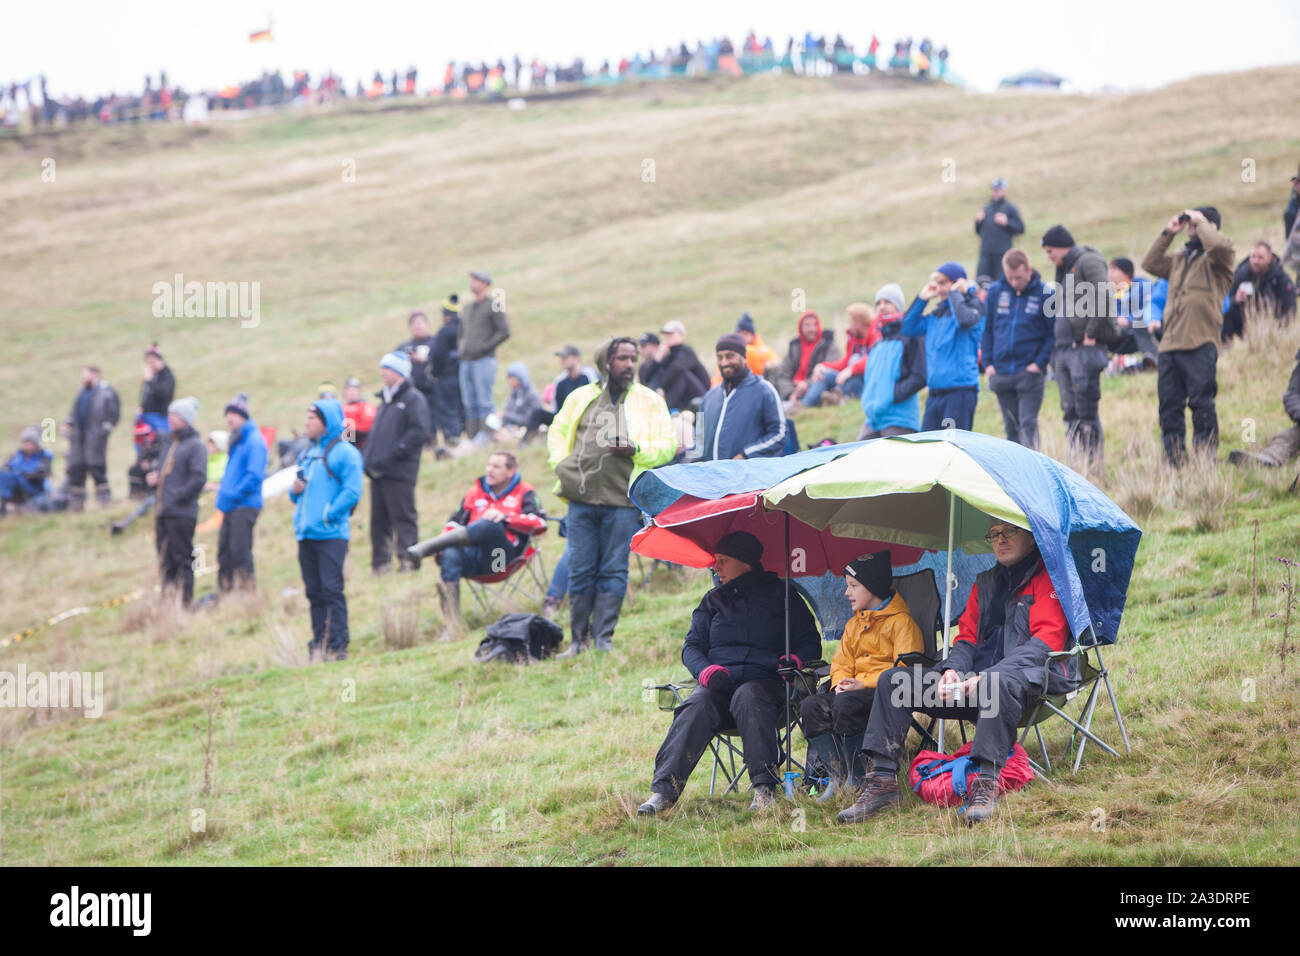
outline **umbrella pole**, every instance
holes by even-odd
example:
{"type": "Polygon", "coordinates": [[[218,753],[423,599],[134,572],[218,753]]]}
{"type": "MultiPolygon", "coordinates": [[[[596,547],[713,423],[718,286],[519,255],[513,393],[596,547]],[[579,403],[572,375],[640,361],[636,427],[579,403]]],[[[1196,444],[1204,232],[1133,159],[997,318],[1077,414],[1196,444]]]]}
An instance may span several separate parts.
{"type": "MultiPolygon", "coordinates": [[[[946,571],[944,584],[945,592],[944,615],[943,650],[943,659],[946,659],[950,651],[950,631],[952,580],[952,555],[954,538],[955,510],[953,493],[949,489],[948,494],[949,512],[946,571]]],[[[941,719],[938,725],[938,751],[944,752],[944,741],[945,721],[941,719]]]]}
{"type": "MultiPolygon", "coordinates": [[[[785,546],[784,625],[785,654],[788,667],[790,652],[790,617],[791,583],[790,526],[790,514],[785,512],[784,526],[785,536],[785,546]]],[[[792,751],[793,747],[792,732],[791,705],[792,683],[786,680],[785,687],[786,729],[786,766],[784,776],[784,789],[787,797],[794,798],[794,774],[792,770],[792,751]]]]}

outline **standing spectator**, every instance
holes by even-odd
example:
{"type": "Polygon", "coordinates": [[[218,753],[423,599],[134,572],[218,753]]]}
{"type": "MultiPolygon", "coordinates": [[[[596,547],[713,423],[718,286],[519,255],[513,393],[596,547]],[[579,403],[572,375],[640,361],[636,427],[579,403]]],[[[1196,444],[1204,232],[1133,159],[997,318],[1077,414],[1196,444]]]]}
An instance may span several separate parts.
{"type": "Polygon", "coordinates": [[[417,569],[423,558],[439,553],[441,580],[439,593],[444,626],[443,639],[451,639],[463,632],[460,607],[460,581],[462,577],[500,573],[525,551],[531,536],[545,530],[546,518],[533,487],[521,479],[516,456],[509,451],[496,451],[489,456],[483,477],[477,479],[463,497],[460,507],[449,518],[440,535],[411,548],[409,553],[417,569]]]}
{"type": "Polygon", "coordinates": [[[1296,313],[1296,291],[1293,283],[1267,240],[1259,239],[1252,246],[1249,256],[1237,265],[1228,294],[1230,303],[1224,316],[1222,336],[1224,342],[1244,334],[1247,310],[1257,310],[1257,315],[1266,311],[1283,326],[1289,323],[1296,313]]]}
{"type": "MultiPolygon", "coordinates": [[[[433,385],[432,423],[435,434],[441,432],[448,448],[455,447],[459,441],[463,430],[464,414],[460,385],[458,342],[460,326],[458,294],[453,293],[442,303],[441,310],[443,324],[436,336],[429,372],[433,385]]],[[[434,449],[437,458],[450,457],[447,451],[438,446],[434,449]]]]}
{"type": "Polygon", "coordinates": [[[465,434],[480,446],[491,442],[491,437],[484,427],[488,416],[494,414],[493,391],[497,364],[495,349],[510,338],[507,314],[497,296],[490,296],[491,276],[484,271],[472,271],[469,285],[474,299],[461,309],[458,342],[460,389],[468,420],[465,434]]]}
{"type": "Polygon", "coordinates": [[[146,476],[146,482],[156,490],[156,539],[164,594],[179,587],[182,607],[189,608],[194,590],[193,538],[198,512],[198,499],[207,479],[207,452],[195,429],[199,407],[199,401],[191,396],[173,402],[169,408],[169,433],[164,439],[159,458],[159,467],[146,476]]]}
{"type": "Polygon", "coordinates": [[[988,387],[997,397],[1002,414],[1007,439],[1035,450],[1039,448],[1038,417],[1044,394],[1045,372],[1054,344],[1053,321],[1045,314],[1046,292],[1039,273],[1032,268],[1028,255],[1021,249],[1011,249],[1003,256],[1000,269],[1004,276],[989,287],[986,300],[987,317],[981,345],[982,370],[988,373],[988,387]]]}
{"type": "Polygon", "coordinates": [[[433,416],[433,407],[435,402],[433,382],[430,371],[435,345],[435,338],[430,332],[428,317],[423,311],[416,310],[411,313],[408,319],[408,327],[411,335],[410,339],[398,345],[394,351],[406,354],[411,363],[410,383],[417,392],[423,396],[429,408],[431,421],[433,416]]]}
{"type": "Polygon", "coordinates": [[[995,280],[1003,277],[1003,256],[1013,246],[1015,237],[1023,233],[1025,228],[1017,207],[1006,198],[1008,185],[1005,179],[998,177],[991,182],[990,200],[975,216],[975,232],[981,237],[977,270],[977,278],[995,280]]]}
{"type": "Polygon", "coordinates": [[[51,452],[40,447],[40,430],[35,426],[30,426],[21,432],[19,448],[0,471],[0,515],[4,514],[10,504],[17,505],[25,504],[30,508],[42,510],[48,494],[48,482],[51,472],[53,457],[51,452]]]}
{"type": "Polygon", "coordinates": [[[530,442],[544,425],[549,427],[571,393],[583,385],[598,383],[599,376],[595,369],[582,364],[580,351],[576,345],[567,344],[554,353],[560,359],[562,370],[552,382],[553,394],[553,409],[540,408],[532,415],[525,434],[523,444],[530,442]]]}
{"type": "Polygon", "coordinates": [[[924,336],[928,393],[922,424],[923,431],[952,427],[971,430],[978,397],[979,372],[977,354],[985,319],[984,305],[962,266],[953,260],[939,266],[906,313],[901,331],[903,336],[924,336]],[[923,313],[932,300],[939,303],[929,315],[923,313]]]}
{"type": "MultiPolygon", "coordinates": [[[[658,390],[660,375],[660,358],[663,350],[660,339],[654,332],[645,332],[637,342],[641,361],[641,366],[638,372],[638,382],[651,390],[658,390]]],[[[557,410],[563,407],[563,403],[557,401],[557,410]]]]}
{"type": "Polygon", "coordinates": [[[740,334],[746,345],[746,362],[753,374],[763,376],[769,368],[779,365],[779,357],[775,351],[763,341],[756,329],[755,322],[749,313],[743,313],[737,323],[735,331],[740,334]]]}
{"type": "Polygon", "coordinates": [[[846,351],[839,359],[819,363],[814,369],[810,378],[811,383],[800,401],[804,407],[817,407],[828,390],[838,390],[843,397],[857,397],[861,394],[862,382],[868,352],[879,338],[879,333],[874,321],[875,317],[870,306],[856,301],[847,307],[846,312],[849,327],[846,333],[846,351]]]}
{"type": "Polygon", "coordinates": [[[1297,168],[1297,175],[1293,175],[1290,180],[1291,184],[1291,192],[1288,203],[1283,212],[1284,236],[1288,237],[1292,235],[1300,210],[1300,168],[1297,168]]]}
{"type": "Polygon", "coordinates": [[[506,402],[502,417],[503,428],[519,429],[522,446],[522,435],[527,432],[531,421],[542,411],[541,400],[532,384],[527,365],[522,362],[513,362],[507,369],[507,382],[511,390],[506,402]]]}
{"type": "Polygon", "coordinates": [[[917,432],[921,421],[919,394],[926,381],[925,337],[903,336],[903,294],[900,286],[891,282],[878,291],[875,298],[881,338],[868,354],[861,403],[865,418],[858,440],[887,437],[917,432]]]}
{"type": "Polygon", "coordinates": [[[390,542],[395,535],[400,571],[407,571],[411,563],[406,550],[418,541],[418,520],[414,494],[422,450],[430,432],[428,404],[411,383],[412,365],[404,352],[390,352],[381,360],[380,371],[384,384],[381,403],[375,417],[364,455],[364,472],[371,480],[371,515],[372,573],[387,573],[391,561],[390,542]]]}
{"type": "Polygon", "coordinates": [[[1229,453],[1229,462],[1234,465],[1252,463],[1276,468],[1284,466],[1300,452],[1300,350],[1296,355],[1296,364],[1283,395],[1283,408],[1293,424],[1273,437],[1264,449],[1258,452],[1235,450],[1229,453]]]}
{"type": "Polygon", "coordinates": [[[563,656],[576,656],[592,638],[597,650],[612,650],[612,638],[626,591],[631,537],[640,526],[640,513],[627,497],[630,484],[642,471],[669,462],[677,449],[673,425],[663,398],[635,382],[636,342],[621,336],[597,350],[597,369],[605,374],[604,385],[586,385],[571,393],[547,434],[549,462],[557,475],[557,492],[570,503],[567,522],[570,559],[569,580],[572,645],[563,656]]]}
{"type": "Polygon", "coordinates": [[[809,309],[801,314],[797,323],[797,335],[789,341],[786,357],[782,361],[776,374],[775,384],[782,399],[788,402],[786,409],[788,414],[793,408],[794,404],[803,398],[811,384],[811,374],[819,363],[836,360],[840,355],[831,330],[823,330],[820,317],[809,309]]]}
{"type": "Polygon", "coordinates": [[[106,507],[111,501],[111,490],[107,474],[107,444],[109,435],[120,419],[120,401],[117,393],[102,377],[100,369],[92,364],[82,368],[82,387],[74,401],[71,414],[64,424],[64,429],[72,441],[68,457],[69,510],[84,511],[86,494],[85,481],[87,473],[94,479],[98,503],[106,507]]]}
{"type": "Polygon", "coordinates": [[[370,432],[372,428],[377,409],[374,404],[363,399],[360,379],[351,376],[345,381],[343,410],[345,417],[345,428],[350,428],[354,444],[358,450],[363,452],[370,432]]]}
{"type": "Polygon", "coordinates": [[[1222,321],[1221,304],[1232,281],[1234,250],[1232,241],[1220,232],[1221,216],[1213,206],[1202,206],[1173,216],[1148,250],[1141,266],[1150,274],[1170,280],[1168,298],[1164,312],[1164,333],[1160,342],[1157,390],[1163,447],[1168,463],[1180,468],[1186,461],[1185,408],[1191,407],[1194,448],[1213,457],[1218,447],[1218,423],[1215,405],[1218,346],[1222,321]],[[1178,255],[1169,255],[1168,246],[1185,225],[1190,237],[1178,255]]]}
{"type": "Polygon", "coordinates": [[[1116,322],[1120,335],[1119,341],[1112,347],[1122,368],[1124,364],[1123,356],[1140,353],[1142,366],[1155,370],[1159,346],[1153,334],[1152,312],[1153,284],[1148,278],[1136,276],[1134,262],[1124,256],[1111,259],[1108,268],[1109,281],[1115,290],[1116,322]]]}
{"type": "Polygon", "coordinates": [[[691,347],[685,344],[686,330],[683,323],[675,320],[666,323],[661,332],[663,339],[662,356],[656,369],[657,379],[656,388],[670,410],[687,410],[693,408],[693,403],[707,392],[710,386],[710,376],[691,347]]]}
{"type": "Polygon", "coordinates": [[[1047,314],[1055,320],[1053,362],[1067,434],[1071,464],[1080,472],[1103,463],[1104,435],[1099,412],[1101,374],[1110,362],[1106,348],[1117,336],[1117,328],[1111,315],[1107,263],[1102,253],[1090,246],[1077,244],[1064,225],[1055,225],[1041,239],[1044,252],[1056,267],[1055,278],[1056,286],[1047,305],[1047,314]]]}
{"type": "Polygon", "coordinates": [[[167,366],[157,343],[153,343],[145,350],[142,372],[142,384],[137,415],[150,424],[160,436],[166,434],[168,427],[168,409],[174,397],[175,381],[171,369],[167,366]]]}
{"type": "Polygon", "coordinates": [[[343,439],[344,421],[341,405],[334,399],[320,399],[309,408],[303,430],[311,444],[298,455],[298,475],[290,491],[290,498],[295,504],[294,529],[298,544],[299,563],[310,608],[313,637],[307,648],[312,657],[339,660],[346,659],[349,636],[343,569],[350,539],[350,516],[361,496],[363,467],[360,453],[343,439]]]}
{"type": "Polygon", "coordinates": [[[216,507],[223,514],[219,537],[218,564],[218,584],[220,591],[225,592],[233,588],[250,589],[254,587],[253,532],[262,508],[262,484],[265,479],[268,453],[265,441],[255,421],[250,418],[247,393],[240,392],[225,406],[224,415],[228,428],[228,457],[217,494],[216,507]]]}
{"type": "Polygon", "coordinates": [[[752,372],[746,361],[744,340],[737,332],[721,336],[716,345],[717,361],[723,380],[705,395],[700,409],[695,446],[687,458],[705,461],[781,456],[785,453],[787,438],[786,422],[781,400],[774,386],[764,378],[752,372]]]}

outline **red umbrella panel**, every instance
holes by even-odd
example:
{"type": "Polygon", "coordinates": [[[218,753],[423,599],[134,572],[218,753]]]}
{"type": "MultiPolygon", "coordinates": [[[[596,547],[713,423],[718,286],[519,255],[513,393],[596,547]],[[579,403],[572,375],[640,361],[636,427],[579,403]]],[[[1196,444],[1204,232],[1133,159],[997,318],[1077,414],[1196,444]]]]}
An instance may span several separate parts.
{"type": "MultiPolygon", "coordinates": [[[[713,565],[715,546],[722,537],[734,531],[746,531],[757,537],[763,547],[763,567],[781,575],[786,574],[786,515],[765,510],[760,501],[762,491],[730,494],[719,499],[703,499],[685,495],[656,515],[651,525],[640,530],[633,536],[631,550],[646,557],[703,569],[713,565]]],[[[827,573],[841,574],[849,562],[865,554],[889,549],[894,568],[913,564],[926,552],[920,548],[832,535],[791,517],[789,521],[789,569],[792,577],[821,576],[827,573]]]]}

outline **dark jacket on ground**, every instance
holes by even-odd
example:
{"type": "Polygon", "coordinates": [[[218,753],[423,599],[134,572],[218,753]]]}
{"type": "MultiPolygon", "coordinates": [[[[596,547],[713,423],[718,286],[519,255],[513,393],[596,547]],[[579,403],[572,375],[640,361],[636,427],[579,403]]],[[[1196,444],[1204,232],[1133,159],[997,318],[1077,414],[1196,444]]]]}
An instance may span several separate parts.
{"type": "Polygon", "coordinates": [[[432,430],[428,403],[409,381],[403,380],[389,400],[381,402],[367,440],[364,455],[364,471],[369,477],[416,482],[421,453],[432,430]]]}
{"type": "Polygon", "coordinates": [[[985,219],[974,224],[975,231],[980,237],[980,249],[982,254],[1001,256],[1013,246],[1015,236],[1024,233],[1024,224],[1017,207],[1004,197],[1000,200],[990,200],[984,207],[985,219]],[[1007,226],[1002,226],[994,222],[994,217],[1000,211],[1007,215],[1007,226]]]}
{"type": "Polygon", "coordinates": [[[489,294],[481,300],[472,300],[462,305],[459,315],[458,352],[460,361],[465,362],[493,356],[497,347],[510,338],[510,332],[507,315],[504,309],[496,312],[493,307],[493,296],[489,294]]]}
{"type": "Polygon", "coordinates": [[[1035,363],[1045,372],[1053,350],[1054,342],[1053,321],[1045,313],[1046,292],[1039,273],[1034,269],[1029,284],[1018,294],[1005,279],[999,279],[989,286],[985,305],[987,316],[981,346],[981,371],[993,364],[998,374],[1014,375],[1024,370],[1027,365],[1035,363]]]}
{"type": "MultiPolygon", "coordinates": [[[[1285,271],[1278,256],[1274,254],[1271,262],[1262,276],[1256,276],[1251,270],[1249,256],[1239,263],[1234,273],[1232,282],[1227,294],[1230,300],[1234,297],[1243,282],[1253,282],[1254,294],[1247,302],[1266,300],[1270,302],[1274,317],[1280,319],[1294,316],[1296,312],[1296,292],[1295,285],[1285,271]]],[[[1237,320],[1236,328],[1244,328],[1243,305],[1231,300],[1227,315],[1237,320]]]]}
{"type": "Polygon", "coordinates": [[[785,453],[788,435],[782,402],[774,386],[742,365],[744,376],[733,388],[725,381],[714,387],[704,396],[696,426],[695,445],[687,455],[688,461],[730,460],[740,453],[746,458],[781,456],[785,453]]]}
{"type": "MultiPolygon", "coordinates": [[[[696,679],[706,667],[715,664],[725,667],[736,684],[752,680],[777,679],[778,660],[785,654],[785,584],[776,574],[759,568],[744,574],[707,592],[693,613],[690,627],[683,646],[682,661],[696,679]]],[[[815,620],[798,587],[791,587],[790,650],[807,663],[821,657],[821,637],[815,620]]]]}
{"type": "MultiPolygon", "coordinates": [[[[799,370],[801,356],[800,337],[797,335],[788,342],[787,354],[782,360],[777,370],[775,384],[781,397],[786,400],[793,393],[795,386],[795,376],[799,370]]],[[[833,330],[824,328],[808,362],[806,371],[809,377],[818,363],[837,360],[841,355],[839,347],[835,344],[833,330]]]]}
{"type": "Polygon", "coordinates": [[[193,428],[187,426],[164,437],[160,450],[158,471],[159,481],[155,487],[158,505],[157,518],[183,518],[197,521],[198,499],[207,480],[207,452],[203,442],[193,428]]]}
{"type": "Polygon", "coordinates": [[[688,410],[693,400],[704,395],[710,387],[710,376],[691,347],[682,343],[671,347],[663,360],[658,363],[655,388],[663,390],[665,402],[669,409],[688,410]]]}
{"type": "Polygon", "coordinates": [[[1118,338],[1115,321],[1110,304],[1107,260],[1095,247],[1075,244],[1056,269],[1055,280],[1058,287],[1049,298],[1045,311],[1054,321],[1054,342],[1056,349],[1082,344],[1084,337],[1095,339],[1098,344],[1110,344],[1118,338]],[[1066,280],[1071,275],[1072,283],[1066,280]]]}
{"type": "Polygon", "coordinates": [[[1036,551],[1019,564],[1006,569],[1000,564],[978,575],[959,623],[959,633],[946,660],[939,665],[940,669],[952,669],[961,674],[1007,672],[1042,690],[1048,674],[1046,689],[1053,694],[1071,690],[1078,682],[1078,658],[1054,661],[1046,672],[1049,653],[1066,650],[1073,642],[1070,629],[1041,556],[1036,551]]]}
{"type": "Polygon", "coordinates": [[[71,446],[68,457],[68,465],[102,466],[106,464],[106,447],[109,434],[120,419],[120,402],[117,392],[106,382],[102,381],[96,386],[92,387],[86,414],[84,431],[78,420],[76,398],[69,416],[71,446]]]}
{"type": "Polygon", "coordinates": [[[173,374],[169,367],[165,365],[156,372],[151,380],[142,383],[139,404],[143,414],[159,414],[165,417],[168,412],[168,408],[174,398],[175,382],[173,374]]]}

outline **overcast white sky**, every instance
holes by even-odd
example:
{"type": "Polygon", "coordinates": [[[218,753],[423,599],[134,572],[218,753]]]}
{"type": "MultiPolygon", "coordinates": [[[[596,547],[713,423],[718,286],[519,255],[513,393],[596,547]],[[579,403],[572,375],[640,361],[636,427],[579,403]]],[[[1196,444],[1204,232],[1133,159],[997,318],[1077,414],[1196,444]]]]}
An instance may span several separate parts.
{"type": "Polygon", "coordinates": [[[951,48],[950,68],[977,88],[992,89],[1003,75],[1039,67],[1067,76],[1077,88],[1148,88],[1196,74],[1300,62],[1300,4],[1283,0],[1249,0],[1239,8],[1217,4],[1142,4],[1132,0],[956,2],[950,0],[884,7],[857,0],[793,3],[786,0],[610,0],[599,3],[498,0],[338,2],[334,0],[19,0],[8,5],[0,32],[0,82],[20,81],[45,73],[54,95],[139,90],[144,74],[166,69],[170,79],[189,89],[213,88],[255,77],[263,67],[308,68],[314,77],[331,67],[352,87],[358,77],[415,66],[421,70],[421,88],[452,59],[541,58],[553,62],[581,55],[589,63],[727,33],[738,44],[750,27],[782,48],[788,34],[840,32],[859,47],[875,32],[887,48],[897,36],[928,37],[951,48]],[[250,45],[247,35],[270,22],[276,42],[250,45]]]}

